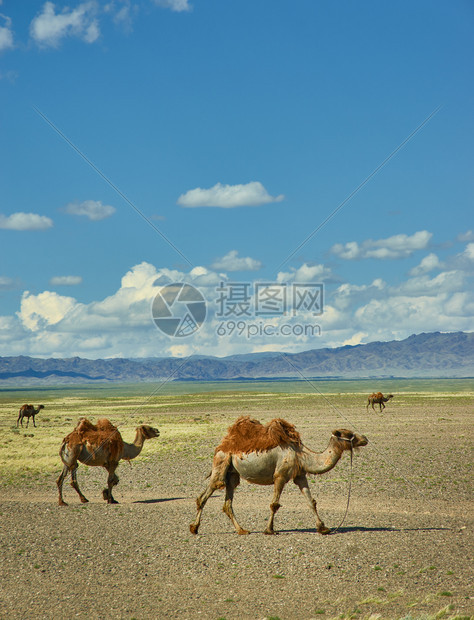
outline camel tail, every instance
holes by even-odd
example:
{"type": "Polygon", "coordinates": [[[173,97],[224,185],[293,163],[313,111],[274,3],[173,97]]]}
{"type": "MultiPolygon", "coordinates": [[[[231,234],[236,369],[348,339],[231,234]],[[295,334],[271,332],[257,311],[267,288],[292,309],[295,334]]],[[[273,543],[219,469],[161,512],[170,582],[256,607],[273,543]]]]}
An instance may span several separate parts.
{"type": "Polygon", "coordinates": [[[59,455],[64,465],[66,465],[66,463],[64,459],[64,450],[67,443],[66,437],[65,439],[63,439],[59,452],[59,455]]]}

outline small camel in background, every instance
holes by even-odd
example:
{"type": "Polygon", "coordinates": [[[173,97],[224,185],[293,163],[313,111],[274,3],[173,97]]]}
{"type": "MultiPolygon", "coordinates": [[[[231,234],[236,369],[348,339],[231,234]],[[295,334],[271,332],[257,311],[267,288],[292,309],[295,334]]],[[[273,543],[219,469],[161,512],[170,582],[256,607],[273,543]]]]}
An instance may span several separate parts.
{"type": "Polygon", "coordinates": [[[234,490],[239,484],[241,478],[253,484],[274,486],[273,498],[270,506],[271,513],[264,534],[274,535],[274,517],[280,506],[279,500],[285,484],[291,480],[298,486],[314,514],[319,534],[330,534],[330,529],[326,527],[319,517],[315,501],[311,495],[306,474],[322,474],[332,469],[340,459],[344,452],[367,445],[368,441],[366,437],[345,429],[333,430],[327,449],[321,453],[317,453],[306,447],[294,425],[282,419],[274,419],[265,425],[247,415],[239,418],[228,430],[227,434],[215,451],[209,485],[197,499],[197,513],[195,521],[189,525],[192,534],[198,534],[203,508],[215,490],[225,488],[225,498],[223,510],[232,522],[238,534],[249,534],[238,523],[232,508],[234,490]]]}
{"type": "Polygon", "coordinates": [[[379,404],[379,410],[381,413],[384,408],[385,410],[385,403],[394,397],[391,393],[385,398],[382,393],[378,392],[379,393],[372,393],[368,398],[368,402],[366,408],[367,412],[369,405],[372,405],[372,408],[375,412],[374,404],[379,404]]]}
{"type": "Polygon", "coordinates": [[[35,417],[39,412],[40,410],[44,409],[44,405],[40,405],[36,408],[30,404],[26,404],[21,407],[19,411],[19,415],[17,421],[17,428],[20,422],[23,427],[23,418],[27,417],[27,422],[26,426],[28,429],[29,422],[29,418],[32,417],[33,419],[33,426],[36,427],[35,421],[35,417]]]}

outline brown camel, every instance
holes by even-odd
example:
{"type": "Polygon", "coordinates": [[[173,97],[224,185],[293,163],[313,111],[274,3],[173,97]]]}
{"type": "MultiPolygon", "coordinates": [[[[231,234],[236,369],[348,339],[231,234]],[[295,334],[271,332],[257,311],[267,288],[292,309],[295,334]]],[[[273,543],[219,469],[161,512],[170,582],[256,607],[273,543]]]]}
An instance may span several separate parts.
{"type": "Polygon", "coordinates": [[[76,474],[78,466],[78,461],[89,466],[103,466],[108,472],[107,488],[103,490],[103,498],[110,504],[119,503],[113,498],[112,489],[119,481],[115,471],[121,459],[130,460],[135,458],[140,454],[145,440],[160,436],[159,430],[146,425],[142,425],[136,428],[136,434],[134,442],[130,444],[123,441],[119,431],[106,419],[99,419],[96,425],[92,424],[88,419],[82,418],[74,430],[64,438],[59,452],[64,468],[57,481],[59,495],[59,506],[66,506],[62,496],[62,483],[69,472],[71,476],[71,485],[77,492],[82,503],[89,502],[79,489],[76,474]]]}
{"type": "Polygon", "coordinates": [[[392,394],[391,394],[384,398],[383,393],[379,392],[377,393],[372,393],[368,398],[368,402],[366,408],[367,412],[369,405],[372,405],[372,408],[375,412],[374,404],[379,404],[379,411],[381,412],[385,407],[385,403],[394,397],[392,394]]]}
{"type": "Polygon", "coordinates": [[[17,421],[17,428],[20,422],[23,427],[23,418],[26,417],[27,421],[26,427],[28,428],[30,416],[33,418],[33,426],[36,427],[35,421],[35,417],[39,412],[40,410],[44,409],[44,405],[39,405],[37,409],[32,405],[26,404],[21,407],[19,411],[19,415],[17,421]]]}
{"type": "Polygon", "coordinates": [[[316,517],[317,531],[322,534],[331,533],[318,516],[316,504],[310,492],[306,474],[322,474],[332,469],[340,459],[344,451],[367,445],[368,441],[366,437],[345,429],[335,430],[330,439],[327,449],[321,453],[317,453],[304,446],[300,436],[293,425],[282,419],[275,419],[265,425],[247,416],[239,418],[228,430],[227,434],[215,451],[209,485],[197,499],[197,515],[195,520],[190,526],[190,532],[197,535],[204,506],[216,489],[225,488],[224,512],[231,520],[238,534],[249,534],[237,522],[232,506],[234,491],[242,478],[251,483],[262,485],[274,485],[274,492],[270,507],[271,513],[264,534],[274,534],[274,517],[280,507],[279,500],[285,484],[291,480],[298,486],[316,517]]]}

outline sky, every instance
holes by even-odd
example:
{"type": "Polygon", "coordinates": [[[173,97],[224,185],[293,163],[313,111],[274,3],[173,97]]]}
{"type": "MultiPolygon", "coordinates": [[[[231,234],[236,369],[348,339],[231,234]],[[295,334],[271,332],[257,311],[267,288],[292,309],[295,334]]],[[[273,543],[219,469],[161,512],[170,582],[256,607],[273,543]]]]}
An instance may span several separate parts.
{"type": "Polygon", "coordinates": [[[474,5],[468,1],[421,0],[417,2],[284,0],[71,0],[66,2],[0,0],[0,356],[97,358],[242,354],[273,351],[289,352],[402,339],[421,332],[474,330],[473,270],[474,266],[473,168],[474,120],[474,5]]]}

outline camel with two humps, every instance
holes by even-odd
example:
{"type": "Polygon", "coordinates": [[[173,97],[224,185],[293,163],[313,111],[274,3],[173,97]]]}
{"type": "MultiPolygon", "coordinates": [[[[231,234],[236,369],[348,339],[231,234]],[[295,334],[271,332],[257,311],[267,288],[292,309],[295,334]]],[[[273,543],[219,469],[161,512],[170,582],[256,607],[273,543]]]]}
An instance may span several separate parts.
{"type": "Polygon", "coordinates": [[[64,465],[63,469],[57,481],[59,496],[58,502],[61,507],[67,505],[63,498],[62,490],[63,482],[67,475],[71,474],[71,485],[77,492],[82,503],[88,503],[87,499],[80,490],[76,475],[79,462],[89,466],[102,466],[108,471],[107,487],[102,491],[103,499],[110,504],[118,503],[112,495],[112,488],[118,484],[119,479],[115,472],[120,460],[132,460],[140,454],[145,440],[154,438],[159,436],[159,430],[147,425],[142,425],[136,428],[136,436],[132,443],[124,442],[118,429],[106,419],[101,419],[94,425],[87,418],[82,418],[74,430],[64,438],[59,453],[61,459],[64,465]]]}
{"type": "Polygon", "coordinates": [[[330,530],[319,517],[315,500],[311,495],[306,474],[322,474],[329,471],[337,464],[344,452],[367,445],[368,441],[366,437],[345,429],[333,430],[327,449],[321,453],[316,453],[304,445],[298,432],[292,424],[282,419],[274,419],[265,425],[247,415],[239,418],[228,430],[227,434],[215,450],[209,484],[196,501],[197,507],[197,515],[190,527],[191,534],[197,534],[201,522],[202,512],[207,501],[217,489],[225,489],[224,512],[232,522],[238,534],[249,534],[248,530],[241,527],[236,518],[232,507],[234,492],[241,478],[251,483],[261,485],[273,485],[274,490],[270,508],[271,513],[264,533],[271,535],[276,533],[274,529],[274,517],[280,506],[279,500],[285,484],[292,480],[298,487],[315,515],[317,531],[322,534],[329,534],[330,530]]]}

